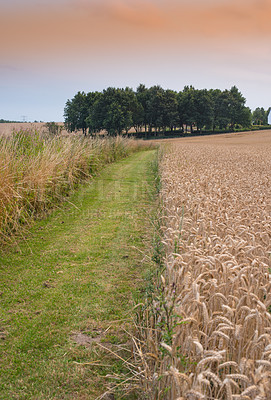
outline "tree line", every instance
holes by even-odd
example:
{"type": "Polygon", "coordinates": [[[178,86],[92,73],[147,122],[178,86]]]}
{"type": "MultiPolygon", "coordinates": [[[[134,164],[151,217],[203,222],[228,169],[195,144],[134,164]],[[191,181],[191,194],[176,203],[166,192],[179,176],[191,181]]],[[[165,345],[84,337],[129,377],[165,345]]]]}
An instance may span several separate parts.
{"type": "Polygon", "coordinates": [[[256,124],[267,124],[270,109],[266,111],[259,107],[252,113],[249,107],[245,106],[246,100],[237,87],[233,86],[230,90],[210,89],[196,89],[192,86],[185,86],[183,91],[178,92],[168,89],[164,89],[158,85],[148,88],[141,83],[135,91],[129,87],[123,88],[110,87],[100,92],[78,92],[71,100],[67,100],[64,110],[65,127],[69,131],[82,130],[84,134],[94,134],[104,130],[111,136],[129,132],[132,128],[139,134],[144,132],[146,136],[161,132],[165,133],[167,131],[190,132],[206,130],[210,131],[233,130],[240,127],[247,128],[251,126],[252,122],[256,124]]]}
{"type": "Polygon", "coordinates": [[[271,108],[270,106],[267,110],[264,110],[264,108],[260,108],[258,107],[253,111],[252,116],[252,120],[255,125],[268,125],[268,119],[271,108]]]}
{"type": "Polygon", "coordinates": [[[6,120],[1,118],[0,121],[0,123],[20,123],[20,121],[16,121],[6,120]]]}

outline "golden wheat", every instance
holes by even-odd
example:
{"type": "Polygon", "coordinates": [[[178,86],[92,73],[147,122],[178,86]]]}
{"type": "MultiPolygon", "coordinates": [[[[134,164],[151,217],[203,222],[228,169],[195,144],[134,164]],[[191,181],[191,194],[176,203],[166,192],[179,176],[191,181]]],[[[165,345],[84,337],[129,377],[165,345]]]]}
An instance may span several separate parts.
{"type": "Polygon", "coordinates": [[[183,140],[176,142],[165,151],[160,166],[162,181],[161,197],[164,215],[162,227],[165,252],[163,276],[160,283],[160,299],[157,295],[152,305],[153,315],[148,321],[147,343],[152,343],[151,351],[158,359],[149,363],[150,373],[144,384],[151,399],[271,399],[271,283],[270,279],[271,223],[271,131],[263,133],[244,135],[228,135],[224,137],[183,140]],[[151,391],[155,380],[156,389],[151,391]]]}

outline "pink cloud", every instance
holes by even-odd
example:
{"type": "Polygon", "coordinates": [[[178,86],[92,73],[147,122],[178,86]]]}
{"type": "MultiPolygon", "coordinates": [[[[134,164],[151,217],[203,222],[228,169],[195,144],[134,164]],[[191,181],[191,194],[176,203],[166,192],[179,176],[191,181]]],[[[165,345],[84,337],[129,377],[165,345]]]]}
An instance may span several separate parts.
{"type": "Polygon", "coordinates": [[[239,41],[249,44],[252,38],[264,39],[271,36],[271,26],[270,22],[271,8],[271,2],[263,0],[245,0],[222,2],[186,2],[174,0],[155,1],[131,0],[100,1],[72,0],[63,7],[57,5],[37,6],[30,8],[21,8],[10,11],[3,11],[0,16],[0,39],[2,55],[17,57],[29,57],[41,54],[51,56],[65,57],[68,51],[78,55],[88,49],[97,53],[111,49],[119,50],[133,46],[146,52],[151,45],[158,47],[162,45],[173,46],[177,44],[181,47],[189,48],[190,44],[198,44],[202,41],[219,42],[229,43],[239,41]]]}

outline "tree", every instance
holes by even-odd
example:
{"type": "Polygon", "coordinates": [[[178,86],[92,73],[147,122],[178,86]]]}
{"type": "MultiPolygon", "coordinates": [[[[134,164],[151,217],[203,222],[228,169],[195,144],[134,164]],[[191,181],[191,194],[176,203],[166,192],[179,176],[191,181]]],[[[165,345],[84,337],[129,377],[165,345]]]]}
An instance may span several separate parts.
{"type": "Polygon", "coordinates": [[[152,87],[148,90],[147,110],[146,114],[149,128],[149,132],[152,132],[153,127],[156,133],[163,125],[163,99],[164,91],[161,86],[157,85],[152,87]]]}
{"type": "Polygon", "coordinates": [[[243,108],[240,113],[239,117],[239,121],[238,123],[242,126],[246,128],[249,128],[251,126],[252,120],[252,116],[251,109],[248,107],[243,107],[243,108]]]}
{"type": "Polygon", "coordinates": [[[65,126],[68,131],[82,130],[84,135],[86,135],[87,128],[86,119],[88,117],[89,113],[88,98],[85,92],[78,92],[72,100],[67,100],[64,111],[64,116],[65,126]]]}
{"type": "Polygon", "coordinates": [[[264,108],[260,108],[258,107],[253,111],[252,116],[252,120],[253,124],[258,125],[268,125],[268,118],[271,108],[270,108],[265,111],[264,108]]]}
{"type": "MultiPolygon", "coordinates": [[[[91,92],[87,94],[83,92],[78,92],[73,99],[66,102],[64,113],[66,128],[71,131],[82,129],[85,135],[88,129],[91,134],[105,129],[109,135],[121,134],[124,130],[127,135],[132,126],[138,133],[145,125],[145,132],[160,131],[169,128],[172,132],[176,127],[181,126],[183,130],[189,126],[192,133],[194,128],[201,132],[203,128],[215,130],[217,128],[224,129],[228,127],[232,129],[238,124],[247,127],[251,122],[251,111],[245,104],[246,100],[235,85],[229,90],[222,91],[218,89],[213,90],[201,89],[196,89],[192,86],[185,86],[182,92],[178,93],[169,89],[165,90],[158,85],[147,88],[141,83],[135,93],[129,86],[124,89],[109,87],[101,92],[91,92]]],[[[253,120],[262,123],[267,123],[270,109],[266,111],[262,108],[257,108],[253,114],[253,120]]]]}
{"type": "Polygon", "coordinates": [[[178,126],[180,126],[183,132],[185,125],[187,128],[186,123],[185,106],[185,104],[184,93],[181,91],[178,93],[177,94],[178,114],[178,126]]]}
{"type": "Polygon", "coordinates": [[[245,98],[241,93],[236,86],[234,86],[228,91],[226,90],[225,92],[227,96],[228,102],[227,108],[225,110],[225,115],[229,118],[230,124],[231,129],[234,129],[234,125],[236,124],[240,124],[244,126],[249,126],[251,117],[247,107],[245,107],[246,100],[245,98]]]}
{"type": "Polygon", "coordinates": [[[165,90],[163,93],[162,99],[162,103],[163,103],[161,108],[162,116],[162,126],[165,131],[166,127],[167,127],[172,131],[178,124],[178,105],[177,94],[175,91],[169,90],[165,90]]]}
{"type": "Polygon", "coordinates": [[[139,105],[137,98],[134,91],[131,88],[127,87],[124,89],[118,89],[120,90],[119,95],[119,103],[123,112],[125,117],[124,124],[124,129],[127,135],[128,133],[132,126],[136,128],[141,125],[140,116],[141,111],[142,113],[142,106],[139,105]]]}
{"type": "Polygon", "coordinates": [[[226,129],[229,124],[230,124],[230,120],[229,116],[225,111],[228,107],[228,96],[225,90],[223,92],[219,89],[214,89],[216,90],[211,89],[209,92],[212,99],[213,107],[213,125],[212,127],[214,131],[217,128],[222,129],[226,129]]]}
{"type": "Polygon", "coordinates": [[[97,92],[89,92],[87,95],[88,117],[87,115],[86,120],[86,125],[89,130],[89,133],[92,134],[98,132],[102,129],[100,126],[99,119],[97,115],[96,115],[94,119],[94,114],[98,112],[95,111],[95,104],[97,104],[102,95],[101,93],[96,91],[97,92]]]}
{"type": "Polygon", "coordinates": [[[197,127],[197,129],[201,132],[203,127],[206,126],[211,126],[213,121],[213,104],[212,99],[209,93],[206,89],[202,89],[204,90],[194,90],[192,98],[193,102],[194,121],[197,127]]]}
{"type": "Polygon", "coordinates": [[[184,127],[185,124],[187,131],[187,126],[190,126],[190,131],[193,132],[193,126],[195,122],[195,101],[194,103],[195,88],[192,86],[185,86],[183,90],[183,91],[178,94],[178,101],[179,119],[181,123],[184,127]]]}
{"type": "Polygon", "coordinates": [[[106,113],[103,123],[104,128],[106,129],[109,135],[121,134],[123,129],[124,129],[126,120],[126,116],[122,109],[121,105],[116,101],[113,101],[109,106],[106,113]]]}
{"type": "Polygon", "coordinates": [[[136,113],[137,114],[135,117],[137,121],[137,125],[140,126],[144,125],[145,129],[145,133],[147,131],[148,119],[148,110],[149,90],[142,84],[140,84],[137,89],[136,91],[136,95],[137,101],[139,105],[138,109],[136,113]]]}
{"type": "Polygon", "coordinates": [[[48,131],[50,133],[54,135],[56,135],[60,134],[64,127],[63,125],[58,125],[57,123],[53,122],[48,122],[44,125],[45,127],[48,131]]]}
{"type": "Polygon", "coordinates": [[[89,115],[87,119],[87,124],[92,131],[106,130],[109,135],[121,134],[124,130],[127,133],[134,123],[133,117],[135,112],[138,111],[138,103],[135,94],[132,89],[127,87],[124,89],[109,87],[100,94],[96,95],[96,99],[91,107],[89,115]]]}
{"type": "Polygon", "coordinates": [[[144,110],[142,104],[139,103],[136,98],[136,105],[134,109],[132,114],[133,126],[134,127],[136,132],[142,131],[142,128],[144,124],[144,110]]]}

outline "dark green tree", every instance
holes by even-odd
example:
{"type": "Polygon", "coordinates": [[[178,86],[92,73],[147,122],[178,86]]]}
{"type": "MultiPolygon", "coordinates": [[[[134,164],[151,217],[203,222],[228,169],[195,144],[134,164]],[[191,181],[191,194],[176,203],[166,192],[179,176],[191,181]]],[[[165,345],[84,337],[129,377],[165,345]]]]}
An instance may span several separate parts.
{"type": "Polygon", "coordinates": [[[148,117],[148,104],[150,93],[149,95],[149,90],[144,84],[140,84],[137,88],[136,92],[136,96],[139,106],[139,114],[137,117],[139,124],[137,125],[144,126],[146,133],[149,122],[148,117]]]}
{"type": "Polygon", "coordinates": [[[228,114],[224,111],[228,109],[228,96],[226,92],[219,89],[211,89],[209,92],[212,99],[213,107],[213,122],[212,126],[213,130],[218,129],[226,129],[229,124],[230,124],[230,119],[228,114]]]}
{"type": "Polygon", "coordinates": [[[119,101],[122,111],[125,114],[124,129],[127,135],[128,131],[134,126],[136,130],[142,125],[142,121],[140,119],[140,113],[142,112],[142,108],[139,104],[135,93],[131,88],[127,87],[124,89],[120,89],[120,93],[119,94],[120,96],[119,101]]]}
{"type": "Polygon", "coordinates": [[[91,108],[87,120],[87,124],[93,132],[102,130],[106,130],[109,135],[121,134],[124,130],[126,134],[135,123],[134,116],[138,109],[137,99],[132,89],[128,88],[122,89],[110,87],[105,90],[100,95],[96,95],[96,99],[91,108]]]}
{"type": "Polygon", "coordinates": [[[249,126],[251,121],[251,113],[249,113],[249,109],[245,106],[246,100],[244,96],[241,93],[235,85],[228,91],[227,89],[225,92],[227,96],[228,104],[225,110],[225,114],[229,119],[230,126],[231,130],[234,130],[234,125],[239,124],[245,126],[249,126]]]}
{"type": "Polygon", "coordinates": [[[121,105],[116,101],[112,101],[114,102],[110,103],[107,109],[103,123],[104,129],[107,130],[108,134],[112,136],[117,134],[121,134],[125,126],[127,116],[123,111],[121,105]]]}
{"type": "Polygon", "coordinates": [[[147,110],[147,118],[149,130],[149,132],[152,132],[152,128],[156,132],[162,128],[163,126],[163,112],[164,104],[163,106],[164,94],[164,90],[161,86],[157,85],[156,86],[152,86],[148,91],[147,110]]]}
{"type": "Polygon", "coordinates": [[[271,108],[265,111],[263,107],[261,108],[258,107],[253,111],[252,116],[252,120],[253,124],[258,125],[268,125],[268,118],[270,111],[271,108]]]}
{"type": "Polygon", "coordinates": [[[187,127],[190,126],[190,130],[192,134],[193,130],[193,126],[195,122],[195,112],[196,114],[195,105],[195,88],[192,86],[185,86],[183,90],[183,91],[178,94],[178,102],[179,118],[180,122],[186,130],[187,132],[187,127]]]}
{"type": "Polygon", "coordinates": [[[49,133],[53,135],[57,135],[60,134],[64,127],[63,125],[60,125],[55,122],[47,122],[47,124],[46,122],[44,126],[48,131],[49,133]]]}
{"type": "MultiPolygon", "coordinates": [[[[124,132],[128,133],[132,126],[138,133],[145,125],[145,132],[173,130],[178,126],[185,130],[189,125],[191,133],[195,128],[201,132],[204,128],[211,129],[225,129],[229,127],[233,130],[236,125],[247,127],[251,124],[251,111],[245,104],[246,100],[235,85],[229,90],[216,90],[196,89],[192,86],[185,86],[182,92],[177,93],[171,90],[165,90],[158,85],[147,88],[141,83],[135,93],[129,86],[124,89],[110,87],[101,92],[91,92],[87,94],[83,92],[78,92],[73,99],[66,102],[64,113],[66,128],[71,131],[82,129],[85,135],[88,129],[91,134],[105,129],[109,135],[120,134],[124,132]]],[[[266,111],[258,108],[253,114],[254,122],[267,123],[270,109],[266,111]]]]}
{"type": "Polygon", "coordinates": [[[85,136],[86,135],[87,129],[86,118],[88,117],[89,113],[88,98],[85,92],[78,92],[72,100],[67,100],[64,110],[64,116],[65,126],[67,130],[71,132],[71,131],[82,130],[85,136]]]}
{"type": "Polygon", "coordinates": [[[210,94],[206,89],[201,89],[203,90],[194,90],[192,98],[193,102],[194,122],[197,127],[197,130],[201,132],[204,126],[210,127],[212,125],[213,121],[214,112],[213,109],[213,103],[212,98],[210,94]]]}
{"type": "Polygon", "coordinates": [[[162,127],[164,131],[165,131],[167,127],[172,131],[174,130],[173,129],[177,127],[179,120],[178,107],[177,92],[170,90],[166,90],[163,92],[162,101],[162,105],[161,109],[162,117],[162,127]]]}

